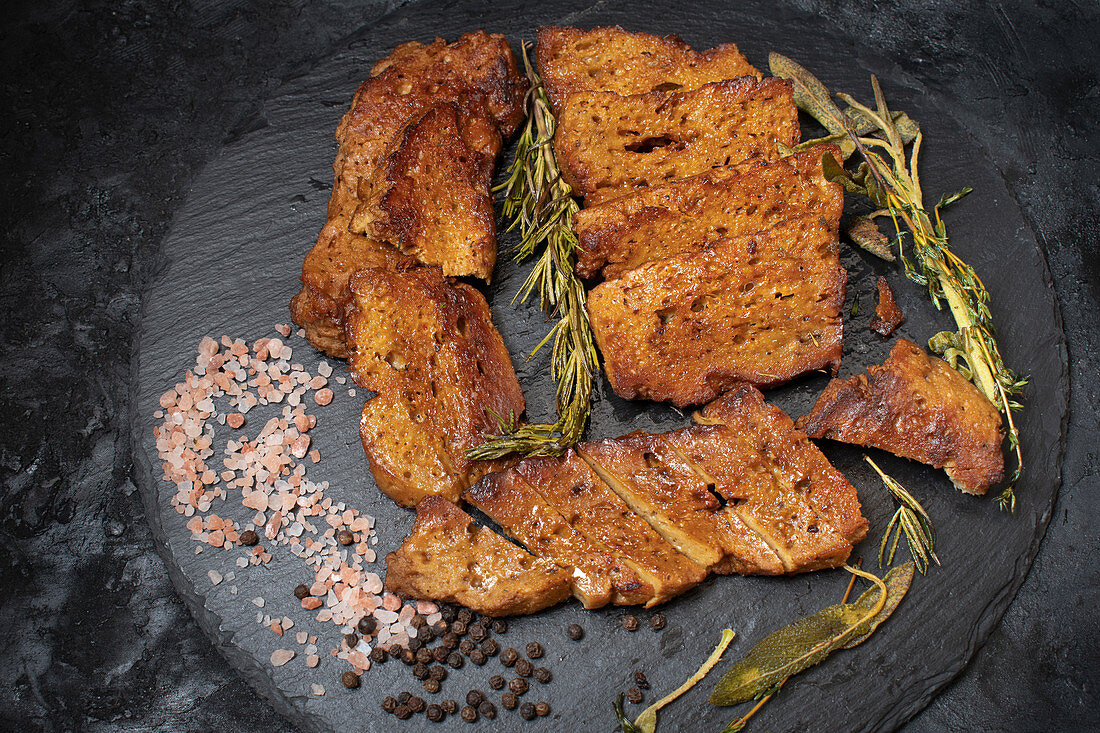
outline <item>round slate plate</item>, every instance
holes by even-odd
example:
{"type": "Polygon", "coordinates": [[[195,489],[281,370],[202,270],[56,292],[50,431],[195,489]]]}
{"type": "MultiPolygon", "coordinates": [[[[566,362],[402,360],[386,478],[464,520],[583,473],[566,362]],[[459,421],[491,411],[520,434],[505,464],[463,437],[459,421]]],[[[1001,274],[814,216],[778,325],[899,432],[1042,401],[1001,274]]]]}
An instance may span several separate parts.
{"type": "MultiPolygon", "coordinates": [[[[377,705],[382,696],[414,685],[404,665],[388,664],[368,672],[361,690],[345,691],[336,680],[344,664],[325,656],[319,668],[310,671],[298,660],[274,670],[267,661],[273,649],[290,644],[256,623],[251,597],[267,598],[266,613],[294,618],[297,629],[317,634],[322,653],[338,644],[338,630],[302,611],[289,591],[309,576],[305,565],[284,551],[268,566],[240,570],[233,564],[238,552],[195,551],[195,543],[168,501],[175,488],[162,481],[152,434],[158,397],[193,363],[194,348],[203,335],[258,338],[288,319],[288,300],[297,290],[301,261],[323,223],[335,150],[333,130],[370,65],[399,43],[483,28],[508,35],[515,47],[541,24],[622,24],[630,29],[679,34],[698,49],[734,39],[757,66],[765,67],[769,49],[799,59],[830,87],[869,97],[868,75],[877,73],[893,106],[921,121],[926,137],[921,170],[928,200],[970,184],[976,190],[946,215],[953,245],[986,279],[1006,361],[1031,378],[1019,424],[1027,464],[1014,517],[998,512],[993,502],[958,494],[940,472],[877,453],[882,465],[923,501],[936,524],[941,567],[918,579],[897,613],[869,642],[797,677],[753,721],[759,730],[879,730],[895,728],[922,708],[967,662],[996,624],[1024,578],[1042,535],[1060,479],[1067,387],[1065,343],[1045,261],[1005,184],[977,145],[922,86],[818,18],[775,10],[770,3],[697,3],[654,9],[627,2],[599,4],[515,3],[506,9],[424,2],[391,13],[288,82],[200,176],[165,242],[163,270],[144,297],[144,315],[135,360],[133,425],[138,479],[151,525],[175,583],[201,625],[232,665],[286,716],[306,730],[391,730],[396,724],[377,705]],[[210,569],[236,572],[237,596],[206,578],[210,569]],[[324,697],[310,696],[311,682],[329,689],[324,697]]],[[[839,600],[849,577],[841,570],[787,578],[714,578],[661,609],[669,621],[663,633],[623,631],[620,608],[587,613],[574,602],[513,622],[505,643],[542,639],[556,681],[528,697],[549,700],[554,712],[539,728],[570,731],[613,729],[611,700],[630,685],[633,670],[645,670],[655,698],[681,683],[709,653],[726,626],[739,634],[717,672],[661,715],[670,730],[717,730],[736,712],[705,703],[718,674],[775,627],[839,600]],[[568,642],[562,629],[575,621],[588,630],[583,643],[568,642]]],[[[379,557],[399,545],[413,517],[377,493],[367,470],[355,429],[363,399],[338,390],[334,404],[320,410],[314,442],[325,458],[309,475],[332,484],[328,494],[379,518],[379,557]]],[[[896,268],[845,247],[842,259],[849,272],[849,306],[858,298],[861,312],[848,320],[842,377],[882,361],[892,344],[869,333],[875,274],[887,275],[908,318],[898,334],[920,342],[951,324],[896,268]]],[[[543,356],[523,362],[547,328],[536,308],[508,305],[527,270],[502,257],[487,295],[528,397],[531,418],[549,418],[553,388],[543,356]]],[[[666,406],[621,401],[602,382],[588,435],[597,439],[638,429],[669,430],[686,424],[689,419],[666,406]]],[[[873,569],[877,540],[894,507],[855,448],[824,443],[823,450],[857,487],[872,530],[855,554],[873,569]]],[[[805,413],[827,380],[819,374],[768,393],[768,398],[795,416],[805,413]]],[[[466,667],[444,686],[447,696],[458,696],[501,670],[495,660],[484,668],[466,667]]],[[[321,357],[294,337],[295,360],[314,373],[321,357]]],[[[214,512],[246,522],[251,513],[233,496],[214,512]]],[[[519,726],[519,717],[504,711],[496,725],[519,726]]],[[[428,726],[422,717],[400,724],[399,730],[428,726]]]]}

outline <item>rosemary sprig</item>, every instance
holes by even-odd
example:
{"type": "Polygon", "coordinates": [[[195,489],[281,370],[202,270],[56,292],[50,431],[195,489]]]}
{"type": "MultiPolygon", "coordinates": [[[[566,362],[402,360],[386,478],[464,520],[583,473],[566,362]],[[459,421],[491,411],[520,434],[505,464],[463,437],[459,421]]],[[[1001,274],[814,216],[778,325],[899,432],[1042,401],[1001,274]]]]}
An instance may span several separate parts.
{"type": "Polygon", "coordinates": [[[513,252],[517,263],[533,256],[542,244],[542,251],[513,301],[524,302],[537,291],[541,310],[558,321],[528,357],[528,361],[552,339],[551,375],[557,381],[556,402],[559,419],[554,423],[517,423],[514,416],[496,416],[500,432],[467,453],[474,460],[494,459],[510,454],[533,456],[559,455],[581,439],[590,414],[590,402],[598,360],[586,307],[586,290],[574,271],[578,242],[572,227],[573,215],[579,210],[570,186],[563,180],[551,147],[556,125],[542,81],[529,62],[527,41],[522,46],[523,62],[530,86],[525,102],[527,119],[505,182],[495,190],[504,190],[503,216],[510,221],[508,231],[518,228],[522,239],[513,252]]]}
{"type": "Polygon", "coordinates": [[[878,557],[880,567],[892,564],[902,532],[904,532],[916,569],[924,575],[931,561],[940,566],[940,562],[934,551],[935,533],[931,520],[923,506],[894,479],[883,472],[871,458],[864,454],[864,459],[877,473],[886,487],[901,504],[888,524],[880,542],[878,557]]]}
{"type": "Polygon", "coordinates": [[[946,304],[956,322],[957,332],[941,331],[929,340],[929,347],[972,382],[997,406],[1005,419],[1009,446],[1016,464],[998,501],[1002,510],[1015,511],[1015,487],[1024,467],[1013,411],[1022,408],[1012,397],[1021,393],[1028,380],[1018,376],[1005,366],[998,348],[995,329],[989,307],[990,295],[974,270],[949,249],[947,231],[941,217],[941,209],[971,192],[969,188],[942,197],[929,214],[924,206],[917,161],[922,139],[918,125],[904,115],[890,111],[876,77],[871,77],[875,100],[875,110],[842,93],[835,95],[849,106],[842,113],[823,84],[804,68],[788,58],[772,53],[768,60],[773,74],[792,80],[797,104],[824,125],[830,134],[823,139],[802,144],[843,140],[845,153],[858,152],[863,160],[854,175],[847,172],[828,155],[823,162],[827,177],[843,184],[847,190],[864,194],[879,208],[870,217],[890,217],[894,224],[898,252],[908,278],[926,288],[937,310],[946,304]],[[911,260],[904,252],[904,238],[909,237],[911,260]]]}

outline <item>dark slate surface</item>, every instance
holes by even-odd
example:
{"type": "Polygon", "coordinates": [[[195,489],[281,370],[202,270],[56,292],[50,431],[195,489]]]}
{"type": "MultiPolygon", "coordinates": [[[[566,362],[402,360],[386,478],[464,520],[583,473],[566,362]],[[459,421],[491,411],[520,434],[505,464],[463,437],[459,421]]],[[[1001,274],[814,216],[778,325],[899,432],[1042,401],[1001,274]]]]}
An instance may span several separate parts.
{"type": "MultiPolygon", "coordinates": [[[[148,282],[170,219],[221,146],[256,133],[265,99],[306,63],[326,58],[343,35],[370,20],[371,13],[335,4],[193,10],[172,5],[130,4],[83,11],[61,4],[51,9],[16,9],[4,32],[5,103],[5,168],[16,175],[4,177],[4,397],[7,416],[0,473],[4,481],[2,567],[5,669],[2,720],[28,720],[45,729],[277,729],[285,725],[218,658],[177,600],[153,547],[132,482],[127,429],[130,349],[142,291],[148,282]]],[[[820,13],[868,49],[834,48],[840,59],[879,54],[897,66],[884,73],[949,101],[951,112],[990,156],[1049,260],[1068,338],[1073,394],[1064,483],[1043,548],[1018,598],[972,665],[909,728],[1033,729],[1053,724],[1072,731],[1095,723],[1096,575],[1088,560],[1096,549],[1096,413],[1097,202],[1096,143],[1096,13],[1019,6],[960,9],[946,3],[902,4],[893,10],[806,3],[774,11],[796,21],[820,13]]],[[[976,550],[993,555],[996,541],[976,550]]]]}

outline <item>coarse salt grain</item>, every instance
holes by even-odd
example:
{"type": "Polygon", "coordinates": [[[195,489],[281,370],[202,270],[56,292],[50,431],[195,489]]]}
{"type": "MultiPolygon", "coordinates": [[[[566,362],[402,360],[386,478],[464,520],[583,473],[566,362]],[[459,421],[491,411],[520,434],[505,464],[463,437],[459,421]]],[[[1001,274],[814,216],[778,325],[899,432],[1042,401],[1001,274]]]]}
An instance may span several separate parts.
{"type": "Polygon", "coordinates": [[[278,649],[271,653],[270,662],[273,667],[281,667],[296,656],[296,652],[288,649],[278,649]]]}

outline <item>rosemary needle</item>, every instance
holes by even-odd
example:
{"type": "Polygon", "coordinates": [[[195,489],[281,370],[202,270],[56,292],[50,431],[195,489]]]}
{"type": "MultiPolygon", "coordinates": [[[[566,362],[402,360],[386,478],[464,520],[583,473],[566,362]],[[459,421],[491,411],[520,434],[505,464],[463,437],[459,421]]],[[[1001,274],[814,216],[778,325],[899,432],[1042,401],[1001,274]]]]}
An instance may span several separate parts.
{"type": "Polygon", "coordinates": [[[887,526],[880,543],[878,558],[880,566],[892,564],[901,535],[904,531],[914,564],[918,571],[925,575],[930,560],[939,566],[940,562],[934,551],[935,534],[931,519],[921,504],[893,478],[883,472],[871,458],[864,454],[864,459],[880,477],[886,487],[900,504],[887,526]]]}

